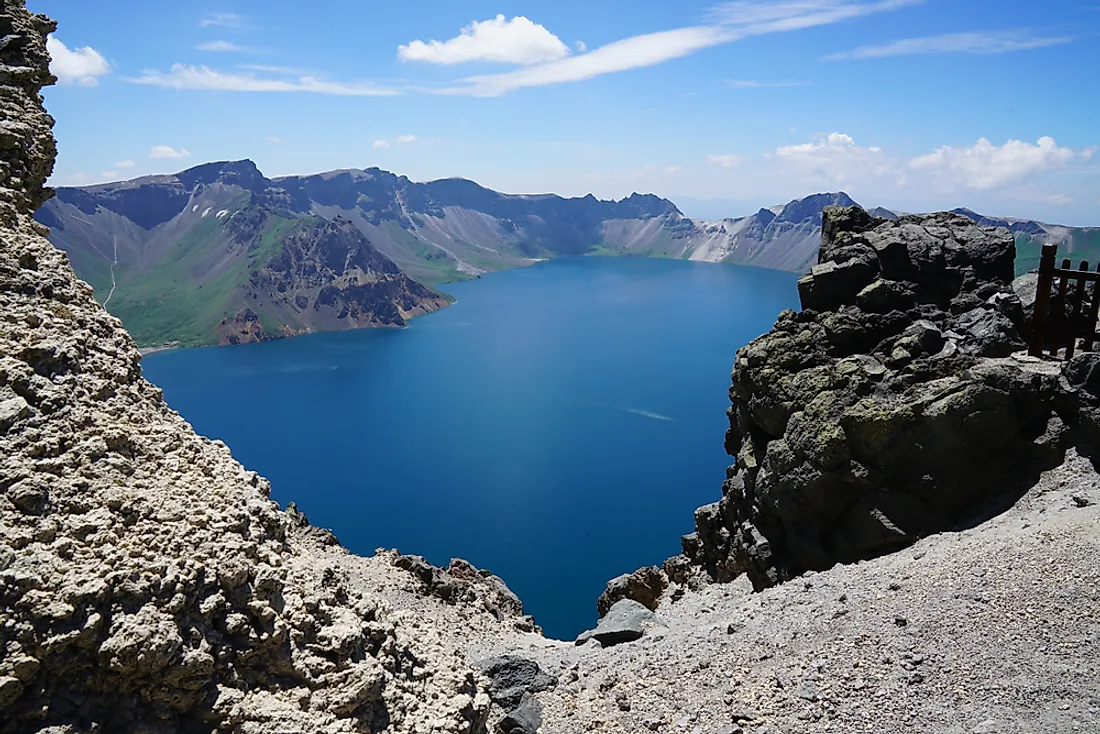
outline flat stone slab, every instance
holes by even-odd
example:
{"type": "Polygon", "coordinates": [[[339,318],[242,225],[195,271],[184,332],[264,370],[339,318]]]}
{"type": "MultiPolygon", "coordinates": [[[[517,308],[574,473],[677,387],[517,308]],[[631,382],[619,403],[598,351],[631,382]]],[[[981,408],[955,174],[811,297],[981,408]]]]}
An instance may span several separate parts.
{"type": "Polygon", "coordinates": [[[575,640],[578,646],[594,639],[605,647],[636,640],[643,636],[647,629],[655,625],[664,625],[657,615],[639,602],[629,599],[624,599],[615,603],[601,620],[595,629],[584,632],[575,640]]]}

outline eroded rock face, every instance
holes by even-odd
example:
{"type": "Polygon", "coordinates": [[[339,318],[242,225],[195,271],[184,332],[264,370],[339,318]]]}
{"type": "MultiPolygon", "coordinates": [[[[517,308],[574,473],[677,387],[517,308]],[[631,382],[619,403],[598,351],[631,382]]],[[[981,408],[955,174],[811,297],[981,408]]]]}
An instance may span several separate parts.
{"type": "Polygon", "coordinates": [[[804,310],[783,312],[771,332],[740,350],[735,361],[726,447],[737,463],[730,468],[721,501],[696,511],[696,532],[684,538],[684,560],[678,564],[704,567],[712,580],[725,581],[745,570],[758,590],[802,573],[895,551],[926,535],[977,522],[1007,506],[1038,478],[1039,473],[1059,463],[1068,445],[1090,441],[1092,399],[1081,401],[1093,374],[1093,355],[1075,359],[1065,380],[1059,364],[1027,358],[1022,351],[1027,316],[1012,285],[1015,250],[1012,234],[1002,228],[986,228],[954,213],[908,216],[887,222],[851,207],[826,209],[820,263],[798,282],[804,310]]]}
{"type": "Polygon", "coordinates": [[[435,567],[421,556],[400,554],[396,551],[380,551],[379,555],[388,559],[392,565],[410,573],[420,581],[422,594],[440,599],[451,605],[462,604],[474,609],[480,609],[492,615],[500,622],[510,622],[514,629],[524,632],[542,632],[531,615],[524,615],[522,602],[507,586],[503,580],[489,571],[477,568],[464,559],[452,559],[447,568],[435,567]]]}
{"type": "Polygon", "coordinates": [[[381,601],[350,589],[337,556],[299,545],[292,532],[301,518],[283,513],[268,498],[268,482],[235,462],[225,444],[199,437],[141,376],[138,350],[119,322],[93,301],[90,287],[76,279],[65,256],[44,240],[29,216],[46,194],[43,184],[52,164],[53,141],[37,88],[50,81],[43,37],[53,24],[26,11],[21,0],[0,4],[0,104],[4,106],[0,174],[0,539],[0,732],[59,731],[420,732],[482,732],[490,703],[483,681],[430,627],[393,614],[381,601]]]}

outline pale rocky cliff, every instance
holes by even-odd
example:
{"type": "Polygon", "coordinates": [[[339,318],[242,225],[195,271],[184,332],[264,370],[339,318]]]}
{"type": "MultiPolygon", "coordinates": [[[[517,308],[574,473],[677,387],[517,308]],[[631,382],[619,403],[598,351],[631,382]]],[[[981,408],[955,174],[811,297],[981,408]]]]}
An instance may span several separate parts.
{"type": "MultiPolygon", "coordinates": [[[[349,586],[338,553],[294,539],[299,523],[267,498],[268,482],[235,462],[225,445],[200,437],[162,401],[160,391],[141,377],[138,349],[117,321],[93,300],[90,287],[76,279],[65,256],[46,241],[30,214],[50,194],[42,186],[53,165],[52,119],[43,112],[38,88],[51,82],[44,38],[54,24],[27,11],[22,0],[4,0],[0,10],[0,151],[0,603],[0,732],[40,731],[443,732],[480,732],[489,702],[482,680],[428,624],[398,614],[375,594],[349,586]]],[[[390,575],[409,574],[387,565],[390,575]]]]}

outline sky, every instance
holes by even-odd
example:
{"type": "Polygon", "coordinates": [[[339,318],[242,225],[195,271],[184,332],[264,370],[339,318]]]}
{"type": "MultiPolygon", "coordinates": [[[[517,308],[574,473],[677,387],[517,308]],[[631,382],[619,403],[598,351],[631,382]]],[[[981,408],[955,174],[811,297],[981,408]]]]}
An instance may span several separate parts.
{"type": "Polygon", "coordinates": [[[44,92],[60,147],[52,185],[80,185],[178,171],[206,161],[251,158],[268,177],[375,166],[420,180],[462,176],[502,192],[621,198],[637,191],[669,197],[690,217],[736,216],[821,191],[844,190],[864,205],[914,212],[966,206],[983,213],[1081,226],[1100,223],[1100,0],[801,0],[713,2],[694,0],[412,0],[384,3],[355,0],[194,0],[185,4],[129,0],[28,0],[28,6],[60,23],[48,43],[59,83],[44,92]]]}

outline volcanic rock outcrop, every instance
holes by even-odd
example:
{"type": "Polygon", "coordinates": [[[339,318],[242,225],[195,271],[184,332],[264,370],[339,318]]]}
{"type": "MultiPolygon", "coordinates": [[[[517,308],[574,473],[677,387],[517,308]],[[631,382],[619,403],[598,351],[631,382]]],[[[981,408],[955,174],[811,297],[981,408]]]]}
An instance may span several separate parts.
{"type": "Polygon", "coordinates": [[[656,609],[668,585],[672,601],[708,580],[727,582],[745,573],[758,591],[799,575],[896,551],[928,535],[978,524],[1010,506],[1046,471],[1061,464],[1069,446],[1089,456],[1100,441],[1097,401],[1100,390],[1100,356],[1086,352],[1065,363],[1027,357],[1022,336],[1030,333],[1031,303],[1020,303],[1024,279],[1014,282],[1015,242],[1008,228],[984,226],[957,212],[880,219],[855,206],[825,209],[819,263],[798,282],[803,310],[782,312],[772,330],[738,351],[733,371],[726,449],[737,461],[728,470],[721,500],[695,511],[695,532],[682,538],[683,555],[611,581],[597,605],[601,616],[618,599],[630,598],[656,609]]]}
{"type": "MultiPolygon", "coordinates": [[[[720,582],[746,572],[758,590],[801,574],[898,550],[928,535],[977,523],[1009,506],[1048,469],[1061,463],[1067,446],[1095,443],[1093,412],[1097,356],[1085,353],[1065,366],[1025,356],[1020,334],[1027,326],[1019,298],[1012,288],[1015,243],[1008,229],[983,227],[954,212],[880,220],[855,207],[826,209],[819,264],[798,282],[803,310],[783,312],[772,331],[739,350],[734,365],[726,449],[737,461],[730,467],[721,500],[696,511],[696,532],[684,538],[684,557],[720,582]]],[[[683,557],[666,562],[666,570],[686,564],[683,557]]]]}
{"type": "Polygon", "coordinates": [[[44,42],[53,22],[27,12],[22,0],[4,0],[0,7],[0,430],[0,733],[39,731],[448,732],[481,732],[489,707],[487,681],[441,640],[431,623],[398,614],[377,596],[349,585],[338,555],[298,541],[299,515],[282,513],[267,497],[269,483],[235,462],[224,444],[197,436],[141,375],[138,349],[118,320],[104,311],[30,216],[49,193],[43,185],[53,163],[52,119],[43,111],[39,88],[52,82],[44,42]]]}

